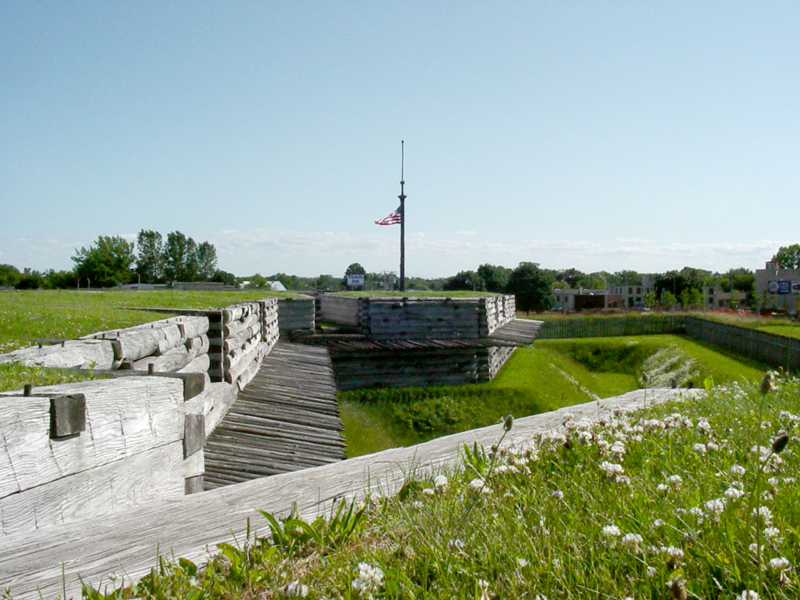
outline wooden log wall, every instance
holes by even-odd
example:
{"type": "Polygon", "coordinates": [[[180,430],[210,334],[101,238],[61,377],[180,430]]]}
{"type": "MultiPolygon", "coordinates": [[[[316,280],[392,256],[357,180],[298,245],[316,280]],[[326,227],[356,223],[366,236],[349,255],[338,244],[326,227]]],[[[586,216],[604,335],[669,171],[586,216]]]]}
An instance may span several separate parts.
{"type": "Polygon", "coordinates": [[[278,301],[278,319],[280,331],[313,331],[316,325],[315,314],[315,300],[311,297],[304,297],[300,298],[280,298],[278,301]]]}
{"type": "Polygon", "coordinates": [[[87,515],[105,515],[156,500],[183,496],[185,489],[184,430],[184,386],[179,378],[131,376],[127,377],[34,388],[30,397],[18,392],[0,393],[0,511],[0,534],[9,535],[80,519],[87,515]],[[70,404],[73,410],[60,411],[54,407],[63,402],[70,404]]]}
{"type": "Polygon", "coordinates": [[[481,315],[478,299],[447,298],[443,299],[411,298],[393,299],[371,298],[367,306],[369,317],[369,332],[372,339],[381,340],[406,339],[479,339],[481,330],[479,320],[481,315]]]}
{"type": "Polygon", "coordinates": [[[240,390],[255,376],[263,358],[274,346],[279,337],[278,312],[278,301],[275,297],[255,302],[249,302],[230,306],[220,311],[218,320],[213,318],[210,326],[212,351],[210,374],[212,381],[225,382],[235,386],[240,390]]]}
{"type": "Polygon", "coordinates": [[[479,301],[479,309],[481,312],[479,319],[481,330],[480,337],[484,338],[489,336],[496,330],[512,321],[516,315],[515,296],[511,295],[504,295],[481,298],[479,301]]]}
{"type": "Polygon", "coordinates": [[[361,310],[364,300],[369,300],[364,298],[329,295],[323,295],[318,298],[319,304],[319,318],[323,321],[328,321],[344,325],[353,326],[362,326],[361,314],[361,310]]]}
{"type": "MultiPolygon", "coordinates": [[[[23,364],[47,367],[76,368],[92,368],[100,370],[110,370],[123,368],[147,371],[151,364],[154,371],[165,372],[186,369],[194,361],[209,351],[208,329],[210,320],[203,316],[178,316],[128,328],[98,332],[76,340],[66,340],[62,343],[26,348],[0,356],[0,362],[19,362],[23,364]]],[[[192,368],[199,369],[204,364],[202,360],[192,368]]]]}

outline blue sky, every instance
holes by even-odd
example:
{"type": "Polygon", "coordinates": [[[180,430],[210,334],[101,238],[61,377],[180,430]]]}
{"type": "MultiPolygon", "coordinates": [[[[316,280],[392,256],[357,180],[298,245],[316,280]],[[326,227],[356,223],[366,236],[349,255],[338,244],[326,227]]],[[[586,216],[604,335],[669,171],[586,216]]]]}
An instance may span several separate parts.
{"type": "Polygon", "coordinates": [[[37,269],[70,269],[75,248],[92,244],[100,234],[134,237],[139,230],[177,231],[217,246],[220,268],[238,274],[340,274],[354,261],[375,272],[399,270],[399,227],[373,224],[398,206],[401,140],[405,140],[406,272],[408,276],[444,277],[486,263],[512,267],[525,260],[553,269],[665,271],[690,266],[720,271],[735,267],[760,268],[781,245],[800,242],[795,216],[800,189],[800,3],[794,2],[260,2],[23,2],[0,0],[0,263],[37,269]]]}

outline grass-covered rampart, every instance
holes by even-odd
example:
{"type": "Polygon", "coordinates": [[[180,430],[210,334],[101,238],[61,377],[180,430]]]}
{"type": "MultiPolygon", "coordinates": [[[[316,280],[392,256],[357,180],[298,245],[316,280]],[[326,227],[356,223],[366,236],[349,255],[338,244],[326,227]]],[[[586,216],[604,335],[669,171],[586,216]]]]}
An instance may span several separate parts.
{"type": "Polygon", "coordinates": [[[355,390],[340,393],[341,416],[344,422],[349,456],[356,456],[391,447],[410,445],[440,436],[492,424],[508,414],[521,417],[624,393],[650,385],[676,385],[701,387],[706,379],[719,383],[758,381],[766,370],[764,366],[746,362],[710,346],[679,336],[655,335],[634,337],[590,338],[570,340],[537,340],[533,347],[517,349],[494,381],[487,384],[445,387],[355,390]]]}

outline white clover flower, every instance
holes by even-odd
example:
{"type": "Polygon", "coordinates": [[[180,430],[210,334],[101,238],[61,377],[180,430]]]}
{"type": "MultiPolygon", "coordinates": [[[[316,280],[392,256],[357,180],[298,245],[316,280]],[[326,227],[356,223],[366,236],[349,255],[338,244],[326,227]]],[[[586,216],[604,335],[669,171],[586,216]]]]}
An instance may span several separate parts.
{"type": "Polygon", "coordinates": [[[519,568],[523,568],[527,566],[529,563],[529,561],[523,558],[517,556],[516,561],[517,565],[519,568]]]}
{"type": "Polygon", "coordinates": [[[653,528],[656,529],[660,529],[665,526],[665,521],[659,518],[658,518],[654,520],[653,524],[653,528]]]}
{"type": "Polygon", "coordinates": [[[766,539],[776,543],[781,543],[783,538],[780,535],[780,530],[775,527],[767,527],[762,531],[766,539]]]}
{"type": "Polygon", "coordinates": [[[771,524],[772,520],[772,514],[769,508],[765,506],[759,506],[754,508],[751,514],[751,518],[760,520],[767,526],[771,524]]]}
{"type": "Polygon", "coordinates": [[[757,543],[751,543],[748,547],[750,552],[754,555],[758,555],[761,552],[763,552],[764,548],[763,546],[759,546],[757,543]]]}
{"type": "Polygon", "coordinates": [[[606,525],[601,530],[603,535],[610,538],[614,538],[621,537],[622,533],[619,527],[615,525],[606,525]]]}
{"type": "Polygon", "coordinates": [[[669,486],[663,483],[658,485],[656,489],[658,493],[663,493],[669,490],[669,486]]]}
{"type": "Polygon", "coordinates": [[[631,484],[631,478],[626,475],[620,475],[615,478],[615,481],[618,483],[627,485],[631,484]]]}
{"type": "Polygon", "coordinates": [[[697,429],[707,434],[712,432],[711,426],[706,417],[701,417],[698,421],[696,425],[697,429]]]}
{"type": "Polygon", "coordinates": [[[489,587],[489,582],[483,579],[479,579],[477,582],[477,586],[482,590],[487,590],[489,587]]]}
{"type": "Polygon", "coordinates": [[[742,476],[746,473],[746,469],[743,466],[739,465],[733,465],[730,470],[730,473],[735,476],[742,476]]]}
{"type": "Polygon", "coordinates": [[[623,456],[626,452],[626,449],[623,443],[619,441],[615,441],[609,450],[611,454],[613,454],[619,457],[623,456]]]}
{"type": "Polygon", "coordinates": [[[690,509],[689,509],[688,513],[693,516],[699,519],[702,519],[705,515],[704,510],[699,507],[694,507],[690,509]]]}
{"type": "Polygon", "coordinates": [[[652,578],[656,576],[658,572],[656,568],[652,566],[648,566],[646,569],[646,575],[648,578],[652,578]]]}
{"type": "Polygon", "coordinates": [[[736,597],[736,600],[760,600],[760,596],[757,592],[750,590],[744,590],[740,595],[736,597]]]}
{"type": "Polygon", "coordinates": [[[661,552],[667,555],[668,558],[672,560],[679,560],[684,557],[684,553],[682,549],[678,547],[672,546],[666,547],[661,547],[661,552]]]}
{"type": "Polygon", "coordinates": [[[500,465],[494,470],[498,473],[509,473],[507,472],[516,473],[520,473],[519,469],[513,465],[500,465]]]}
{"type": "Polygon", "coordinates": [[[432,496],[435,494],[435,490],[432,488],[424,488],[421,493],[424,495],[428,496],[432,496]]]}
{"type": "Polygon", "coordinates": [[[779,484],[779,480],[775,477],[772,477],[767,480],[767,482],[771,487],[776,488],[777,488],[779,484]]]}
{"type": "Polygon", "coordinates": [[[378,592],[382,586],[384,575],[383,571],[378,567],[372,566],[362,561],[358,566],[359,575],[351,584],[353,589],[359,597],[372,598],[372,594],[378,592]]]}
{"type": "Polygon", "coordinates": [[[640,546],[643,542],[643,538],[640,534],[632,533],[627,533],[622,537],[621,541],[622,545],[626,546],[630,548],[636,552],[640,551],[640,546]]]}
{"type": "Polygon", "coordinates": [[[724,510],[726,506],[726,501],[722,497],[717,499],[713,499],[705,503],[705,509],[707,514],[716,516],[718,517],[724,510]]]}
{"type": "Polygon", "coordinates": [[[676,474],[671,476],[667,478],[667,483],[672,486],[675,487],[680,486],[683,482],[683,481],[681,476],[676,474]]]}
{"type": "Polygon", "coordinates": [[[692,448],[695,453],[700,454],[704,454],[708,451],[705,445],[701,443],[695,443],[692,448]]]}
{"type": "Polygon", "coordinates": [[[448,485],[448,480],[446,476],[439,474],[434,479],[434,486],[437,491],[443,492],[447,489],[448,485]]]}
{"type": "Polygon", "coordinates": [[[706,445],[706,449],[710,452],[715,452],[719,450],[719,445],[713,441],[709,441],[706,445]]]}
{"type": "Polygon", "coordinates": [[[281,590],[282,595],[288,598],[296,597],[303,598],[307,597],[309,589],[307,585],[301,583],[297,580],[295,580],[284,586],[281,590]]]}
{"type": "Polygon", "coordinates": [[[551,493],[551,497],[555,499],[563,499],[564,495],[563,491],[559,490],[556,490],[551,493]]]}
{"type": "Polygon", "coordinates": [[[783,570],[789,568],[790,564],[787,558],[782,557],[774,558],[769,561],[769,568],[773,570],[783,570]]]}
{"type": "Polygon", "coordinates": [[[620,475],[624,473],[624,469],[621,464],[614,463],[607,461],[603,461],[598,467],[603,471],[610,477],[614,477],[620,475]]]}
{"type": "Polygon", "coordinates": [[[729,487],[731,488],[726,489],[724,493],[723,492],[724,497],[730,500],[735,500],[743,496],[746,493],[742,490],[734,487],[729,487]]]}

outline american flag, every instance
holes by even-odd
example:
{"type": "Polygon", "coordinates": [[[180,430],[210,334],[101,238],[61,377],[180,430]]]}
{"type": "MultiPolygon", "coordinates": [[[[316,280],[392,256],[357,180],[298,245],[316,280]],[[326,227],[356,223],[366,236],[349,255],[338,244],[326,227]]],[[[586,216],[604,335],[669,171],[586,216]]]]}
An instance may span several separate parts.
{"type": "Polygon", "coordinates": [[[401,207],[399,207],[386,217],[375,221],[375,224],[382,225],[389,225],[400,224],[402,221],[402,212],[401,207]]]}

